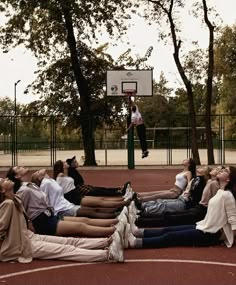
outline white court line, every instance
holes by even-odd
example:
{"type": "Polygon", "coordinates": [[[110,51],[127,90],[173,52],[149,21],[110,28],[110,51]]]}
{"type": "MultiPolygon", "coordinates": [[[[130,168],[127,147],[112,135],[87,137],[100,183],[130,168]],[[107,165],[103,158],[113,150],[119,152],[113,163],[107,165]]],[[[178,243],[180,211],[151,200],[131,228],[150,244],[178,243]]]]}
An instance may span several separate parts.
{"type": "MultiPolygon", "coordinates": [[[[215,265],[232,267],[236,267],[236,264],[232,263],[227,263],[210,261],[192,260],[185,260],[165,259],[132,259],[128,260],[125,260],[125,263],[138,263],[153,262],[153,263],[157,262],[179,263],[183,263],[202,264],[215,265]]],[[[3,279],[17,276],[36,272],[45,271],[56,269],[63,268],[71,267],[88,265],[95,264],[104,264],[104,263],[109,264],[108,262],[102,262],[102,263],[98,262],[93,262],[95,263],[76,263],[64,265],[53,266],[45,267],[29,270],[7,274],[0,276],[0,279],[3,279]]]]}

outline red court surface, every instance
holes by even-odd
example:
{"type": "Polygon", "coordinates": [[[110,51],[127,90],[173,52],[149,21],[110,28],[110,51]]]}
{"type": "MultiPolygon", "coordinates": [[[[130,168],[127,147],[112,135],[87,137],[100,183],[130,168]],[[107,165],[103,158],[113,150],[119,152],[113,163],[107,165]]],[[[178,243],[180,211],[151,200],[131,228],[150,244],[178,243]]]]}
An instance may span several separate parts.
{"type": "MultiPolygon", "coordinates": [[[[89,264],[51,260],[34,260],[31,264],[8,263],[0,263],[0,284],[15,285],[29,285],[33,284],[37,285],[42,284],[58,285],[83,284],[96,285],[100,284],[105,285],[120,285],[127,284],[131,285],[184,284],[205,284],[203,285],[215,284],[236,285],[236,246],[229,248],[223,246],[205,247],[179,247],[159,249],[125,249],[125,263],[119,264],[109,264],[103,263],[89,264]]],[[[163,169],[110,170],[80,170],[85,180],[86,184],[105,186],[118,186],[127,181],[131,181],[133,190],[136,191],[143,191],[167,189],[173,184],[176,173],[181,169],[163,169]]],[[[0,175],[4,177],[4,171],[0,175]]]]}

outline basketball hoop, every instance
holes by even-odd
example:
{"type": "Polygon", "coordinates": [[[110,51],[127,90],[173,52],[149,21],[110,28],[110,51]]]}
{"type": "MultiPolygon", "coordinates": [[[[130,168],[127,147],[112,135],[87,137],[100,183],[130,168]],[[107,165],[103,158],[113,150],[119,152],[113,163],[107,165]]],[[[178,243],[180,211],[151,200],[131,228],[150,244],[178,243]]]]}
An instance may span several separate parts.
{"type": "Polygon", "coordinates": [[[134,89],[124,89],[123,92],[125,95],[126,96],[131,97],[136,96],[136,90],[134,89]]]}

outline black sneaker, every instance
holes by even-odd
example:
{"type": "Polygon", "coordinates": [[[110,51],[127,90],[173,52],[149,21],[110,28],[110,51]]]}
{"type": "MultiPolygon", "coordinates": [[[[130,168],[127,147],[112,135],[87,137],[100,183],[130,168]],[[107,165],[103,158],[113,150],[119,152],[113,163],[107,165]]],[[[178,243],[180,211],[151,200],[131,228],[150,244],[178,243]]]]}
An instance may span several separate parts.
{"type": "Polygon", "coordinates": [[[150,151],[144,151],[142,154],[142,158],[144,158],[148,156],[149,152],[150,151]]]}

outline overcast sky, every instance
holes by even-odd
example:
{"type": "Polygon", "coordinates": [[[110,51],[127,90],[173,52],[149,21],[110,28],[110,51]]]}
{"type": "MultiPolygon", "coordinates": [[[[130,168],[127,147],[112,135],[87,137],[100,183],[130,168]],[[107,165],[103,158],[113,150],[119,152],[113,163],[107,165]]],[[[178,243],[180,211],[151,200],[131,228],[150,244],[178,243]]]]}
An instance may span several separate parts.
{"type": "MultiPolygon", "coordinates": [[[[159,79],[159,76],[162,70],[166,77],[170,82],[170,86],[175,86],[177,82],[180,82],[180,78],[177,72],[173,59],[173,46],[165,46],[161,43],[157,43],[158,31],[156,25],[150,26],[146,25],[140,18],[134,17],[134,24],[127,33],[127,39],[129,39],[130,45],[120,42],[118,46],[112,47],[108,50],[115,59],[130,47],[132,50],[134,56],[144,56],[147,50],[151,46],[153,46],[153,50],[148,62],[153,68],[154,79],[159,79]]],[[[1,65],[0,72],[0,96],[2,97],[7,96],[13,100],[14,98],[14,85],[18,80],[22,80],[17,85],[17,101],[23,103],[27,103],[37,98],[32,96],[23,94],[25,89],[35,78],[34,72],[36,69],[36,61],[29,51],[22,48],[17,48],[7,54],[0,52],[0,61],[1,65]]],[[[192,40],[197,40],[202,47],[207,47],[208,39],[208,33],[207,29],[201,29],[199,20],[192,20],[192,17],[186,14],[184,18],[184,38],[189,39],[185,46],[190,45],[192,40]]],[[[208,2],[214,3],[217,11],[223,20],[224,24],[233,25],[236,21],[236,0],[209,0],[208,2]]],[[[107,42],[105,38],[103,42],[107,42]]],[[[0,24],[2,22],[0,18],[0,24]]]]}

